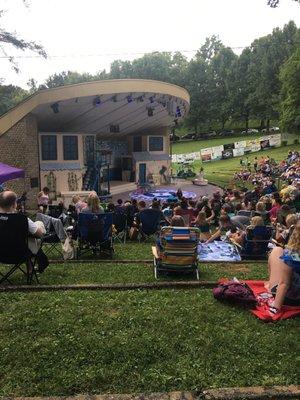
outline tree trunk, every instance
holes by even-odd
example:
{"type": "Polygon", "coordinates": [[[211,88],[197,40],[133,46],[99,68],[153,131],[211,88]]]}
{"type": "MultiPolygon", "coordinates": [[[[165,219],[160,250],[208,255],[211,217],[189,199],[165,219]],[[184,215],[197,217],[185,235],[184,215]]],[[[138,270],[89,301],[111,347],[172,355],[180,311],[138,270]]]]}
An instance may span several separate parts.
{"type": "Polygon", "coordinates": [[[227,119],[223,119],[222,122],[222,128],[220,129],[224,130],[227,119]]]}
{"type": "Polygon", "coordinates": [[[268,133],[269,132],[270,126],[270,119],[267,119],[267,126],[266,124],[267,128],[268,133]]]}
{"type": "Polygon", "coordinates": [[[249,126],[249,116],[246,116],[245,118],[246,128],[246,132],[248,130],[249,126]]]}
{"type": "Polygon", "coordinates": [[[263,119],[261,119],[260,124],[260,129],[263,129],[265,125],[265,120],[263,119]]]}

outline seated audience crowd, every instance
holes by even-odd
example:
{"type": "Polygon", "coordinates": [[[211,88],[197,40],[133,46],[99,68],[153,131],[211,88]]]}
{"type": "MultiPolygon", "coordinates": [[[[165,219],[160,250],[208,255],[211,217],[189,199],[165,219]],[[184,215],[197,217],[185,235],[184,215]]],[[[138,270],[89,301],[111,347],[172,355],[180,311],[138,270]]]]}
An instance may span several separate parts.
{"type": "MultiPolygon", "coordinates": [[[[179,188],[176,195],[164,202],[154,198],[149,205],[144,201],[118,199],[116,203],[101,203],[96,192],[91,192],[86,199],[82,199],[77,195],[73,196],[72,203],[66,211],[61,203],[64,224],[67,220],[75,226],[79,213],[99,214],[112,213],[116,219],[121,216],[127,220],[127,234],[130,239],[135,239],[140,231],[142,239],[159,231],[160,227],[168,225],[181,227],[194,226],[200,228],[200,242],[207,243],[217,240],[231,241],[240,248],[244,247],[246,240],[251,240],[257,231],[262,232],[264,227],[268,228],[265,232],[271,232],[269,249],[274,246],[269,259],[270,280],[268,286],[273,293],[277,293],[275,298],[274,309],[280,309],[285,300],[286,296],[295,300],[295,292],[298,296],[300,292],[299,281],[299,269],[291,271],[287,266],[293,266],[300,262],[299,255],[300,246],[299,242],[300,182],[300,159],[298,151],[289,152],[287,159],[278,164],[266,157],[254,161],[254,172],[252,173],[248,162],[247,167],[248,174],[244,174],[245,170],[235,175],[236,180],[245,178],[253,184],[252,189],[227,189],[222,192],[216,191],[211,198],[202,195],[197,201],[186,199],[179,188]],[[277,177],[284,179],[286,183],[280,191],[276,188],[275,171],[277,177]],[[288,290],[292,281],[293,286],[292,295],[288,290]],[[297,252],[298,256],[294,257],[297,252]]],[[[0,212],[15,212],[17,208],[17,196],[12,192],[5,191],[1,193],[0,206],[0,212]]],[[[38,207],[41,212],[46,213],[48,208],[49,200],[49,188],[44,188],[38,195],[38,207]]],[[[29,231],[36,236],[40,237],[40,229],[29,220],[29,231]]]]}

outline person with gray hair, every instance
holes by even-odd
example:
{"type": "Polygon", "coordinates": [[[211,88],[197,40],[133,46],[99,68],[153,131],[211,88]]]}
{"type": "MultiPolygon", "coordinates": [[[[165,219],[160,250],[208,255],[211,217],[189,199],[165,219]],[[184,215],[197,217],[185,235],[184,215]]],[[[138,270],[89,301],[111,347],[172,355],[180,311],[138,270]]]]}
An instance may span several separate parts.
{"type": "MultiPolygon", "coordinates": [[[[40,247],[40,241],[35,240],[42,237],[46,232],[45,228],[43,223],[39,221],[35,222],[28,218],[28,230],[31,237],[30,237],[28,242],[28,246],[30,250],[33,254],[37,253],[40,247]]],[[[0,213],[7,214],[16,213],[17,209],[17,196],[15,192],[8,190],[6,190],[0,193],[0,213]]]]}

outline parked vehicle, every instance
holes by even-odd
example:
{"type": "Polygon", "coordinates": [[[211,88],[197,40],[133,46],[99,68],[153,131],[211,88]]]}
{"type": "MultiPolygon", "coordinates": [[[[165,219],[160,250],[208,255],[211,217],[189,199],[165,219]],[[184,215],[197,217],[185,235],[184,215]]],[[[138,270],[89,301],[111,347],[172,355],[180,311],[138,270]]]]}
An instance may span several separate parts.
{"type": "Polygon", "coordinates": [[[249,130],[245,130],[241,132],[243,135],[250,134],[260,133],[259,132],[257,129],[247,129],[249,130]]]}
{"type": "Polygon", "coordinates": [[[196,135],[195,133],[188,133],[184,135],[180,138],[183,140],[191,140],[195,139],[196,135]]]}
{"type": "Polygon", "coordinates": [[[202,138],[207,139],[214,137],[218,136],[216,135],[218,134],[214,131],[210,131],[206,133],[204,133],[202,134],[202,138]]]}
{"type": "Polygon", "coordinates": [[[221,131],[219,134],[219,136],[220,136],[224,137],[233,135],[235,132],[232,130],[223,130],[225,131],[221,131]]]}
{"type": "Polygon", "coordinates": [[[266,128],[262,129],[261,131],[262,133],[275,132],[279,132],[280,130],[280,128],[278,127],[270,127],[269,130],[266,128]]]}

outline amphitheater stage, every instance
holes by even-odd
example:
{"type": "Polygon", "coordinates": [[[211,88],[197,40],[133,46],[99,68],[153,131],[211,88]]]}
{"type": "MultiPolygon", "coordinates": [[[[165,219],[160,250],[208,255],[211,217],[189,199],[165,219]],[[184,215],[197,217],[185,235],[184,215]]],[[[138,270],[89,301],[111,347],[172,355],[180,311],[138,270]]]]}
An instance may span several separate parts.
{"type": "MultiPolygon", "coordinates": [[[[213,185],[209,184],[205,186],[197,186],[192,184],[192,182],[185,180],[177,180],[174,184],[166,186],[167,185],[161,186],[156,186],[155,189],[158,190],[177,191],[180,187],[183,192],[191,192],[195,193],[195,198],[197,199],[201,196],[206,196],[211,197],[214,192],[219,191],[222,193],[224,191],[222,189],[213,185]]],[[[119,199],[126,200],[130,200],[130,194],[137,189],[135,184],[135,189],[131,190],[127,190],[123,192],[119,192],[118,194],[112,194],[112,201],[115,202],[119,199]]],[[[125,190],[125,185],[124,188],[125,190]]]]}

